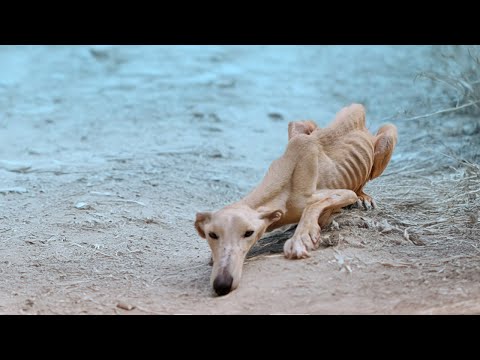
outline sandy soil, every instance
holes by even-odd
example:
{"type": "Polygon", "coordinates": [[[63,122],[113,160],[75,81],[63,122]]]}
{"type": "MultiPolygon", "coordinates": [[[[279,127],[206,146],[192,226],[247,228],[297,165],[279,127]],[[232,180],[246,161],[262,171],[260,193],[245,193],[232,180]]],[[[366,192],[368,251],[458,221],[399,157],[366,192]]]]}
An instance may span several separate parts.
{"type": "Polygon", "coordinates": [[[427,46],[297,46],[182,46],[178,47],[102,46],[1,46],[0,55],[0,314],[389,314],[480,313],[479,175],[474,164],[480,163],[480,133],[477,119],[460,111],[414,121],[407,118],[452,106],[450,95],[430,81],[414,81],[419,71],[438,68],[437,49],[427,46]],[[209,247],[194,231],[193,222],[196,211],[217,209],[243,196],[260,181],[271,161],[281,155],[286,144],[288,121],[311,118],[324,127],[341,107],[356,102],[366,104],[369,128],[374,131],[385,121],[395,122],[399,130],[399,144],[386,173],[366,187],[380,205],[378,210],[347,209],[323,235],[328,245],[312,253],[311,258],[299,261],[285,260],[281,254],[281,244],[289,233],[263,238],[246,263],[240,288],[225,297],[215,297],[209,285],[209,247]]]}

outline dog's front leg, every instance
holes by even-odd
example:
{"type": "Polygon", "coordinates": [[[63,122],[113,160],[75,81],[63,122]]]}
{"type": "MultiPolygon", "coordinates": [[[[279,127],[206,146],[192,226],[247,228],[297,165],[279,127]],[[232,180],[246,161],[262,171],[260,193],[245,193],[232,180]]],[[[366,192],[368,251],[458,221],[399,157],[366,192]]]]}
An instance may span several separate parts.
{"type": "Polygon", "coordinates": [[[357,201],[357,195],[352,190],[339,189],[329,190],[322,190],[317,192],[309,199],[308,204],[303,211],[302,216],[294,234],[284,245],[284,256],[290,259],[297,259],[304,258],[309,256],[309,251],[318,248],[320,241],[320,233],[321,227],[327,224],[332,213],[337,211],[341,208],[352,204],[357,201]]]}

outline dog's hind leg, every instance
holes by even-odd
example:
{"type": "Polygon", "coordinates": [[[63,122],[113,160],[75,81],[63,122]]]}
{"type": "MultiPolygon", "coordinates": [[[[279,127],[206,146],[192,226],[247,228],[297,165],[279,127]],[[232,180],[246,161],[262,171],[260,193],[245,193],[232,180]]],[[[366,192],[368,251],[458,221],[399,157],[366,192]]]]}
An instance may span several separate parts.
{"type": "Polygon", "coordinates": [[[326,210],[322,212],[319,218],[318,223],[321,229],[323,229],[329,225],[331,224],[335,214],[341,213],[341,209],[340,208],[336,208],[334,209],[326,210]]]}
{"type": "Polygon", "coordinates": [[[397,142],[397,128],[392,124],[388,124],[381,127],[378,131],[375,139],[374,150],[374,158],[373,165],[372,169],[370,173],[370,180],[375,178],[381,175],[387,166],[391,158],[394,149],[397,142]]]}
{"type": "MultiPolygon", "coordinates": [[[[387,124],[380,128],[375,138],[373,165],[370,173],[369,180],[379,177],[383,172],[387,166],[392,156],[397,140],[397,128],[392,124],[387,124]]],[[[371,208],[376,208],[376,204],[372,197],[364,193],[362,186],[357,192],[358,199],[357,206],[363,206],[367,210],[371,208]]]]}
{"type": "Polygon", "coordinates": [[[357,199],[357,195],[353,191],[344,189],[334,189],[332,190],[322,190],[315,193],[311,198],[309,203],[303,211],[302,216],[294,234],[284,245],[284,256],[290,259],[295,259],[304,258],[309,256],[309,251],[317,248],[320,243],[320,234],[321,226],[325,226],[329,223],[332,214],[336,212],[343,207],[354,203],[357,199]]]}

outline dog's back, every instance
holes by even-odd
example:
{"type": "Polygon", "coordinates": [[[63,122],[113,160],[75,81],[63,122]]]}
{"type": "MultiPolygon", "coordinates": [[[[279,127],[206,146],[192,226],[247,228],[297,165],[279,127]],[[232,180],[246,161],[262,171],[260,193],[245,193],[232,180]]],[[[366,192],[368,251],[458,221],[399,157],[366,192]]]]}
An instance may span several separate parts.
{"type": "Polygon", "coordinates": [[[317,189],[347,189],[355,191],[361,189],[368,180],[373,166],[374,148],[374,142],[375,138],[367,129],[365,123],[365,108],[361,105],[355,104],[341,110],[332,122],[329,127],[323,129],[317,128],[312,134],[316,139],[320,147],[319,166],[319,178],[317,184],[317,189]]]}

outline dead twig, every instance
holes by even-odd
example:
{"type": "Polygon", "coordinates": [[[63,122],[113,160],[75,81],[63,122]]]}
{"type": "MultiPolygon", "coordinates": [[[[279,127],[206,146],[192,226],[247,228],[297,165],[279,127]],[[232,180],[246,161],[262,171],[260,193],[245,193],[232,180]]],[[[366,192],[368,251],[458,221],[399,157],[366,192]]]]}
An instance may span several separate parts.
{"type": "Polygon", "coordinates": [[[416,120],[429,117],[432,116],[441,114],[455,111],[468,107],[475,105],[480,102],[480,100],[475,100],[477,101],[472,101],[467,103],[460,106],[444,109],[439,110],[432,113],[417,116],[409,118],[403,119],[401,120],[404,121],[409,121],[416,120]]]}
{"type": "MultiPolygon", "coordinates": [[[[117,199],[113,200],[109,200],[106,202],[115,202],[130,203],[134,203],[142,206],[146,206],[146,204],[142,202],[134,200],[117,199]]],[[[105,202],[100,202],[103,203],[105,202]]]]}
{"type": "Polygon", "coordinates": [[[115,257],[108,254],[102,252],[96,249],[91,249],[81,245],[77,243],[72,242],[71,244],[81,248],[84,249],[89,250],[93,250],[95,252],[110,258],[115,259],[115,257]]]}

